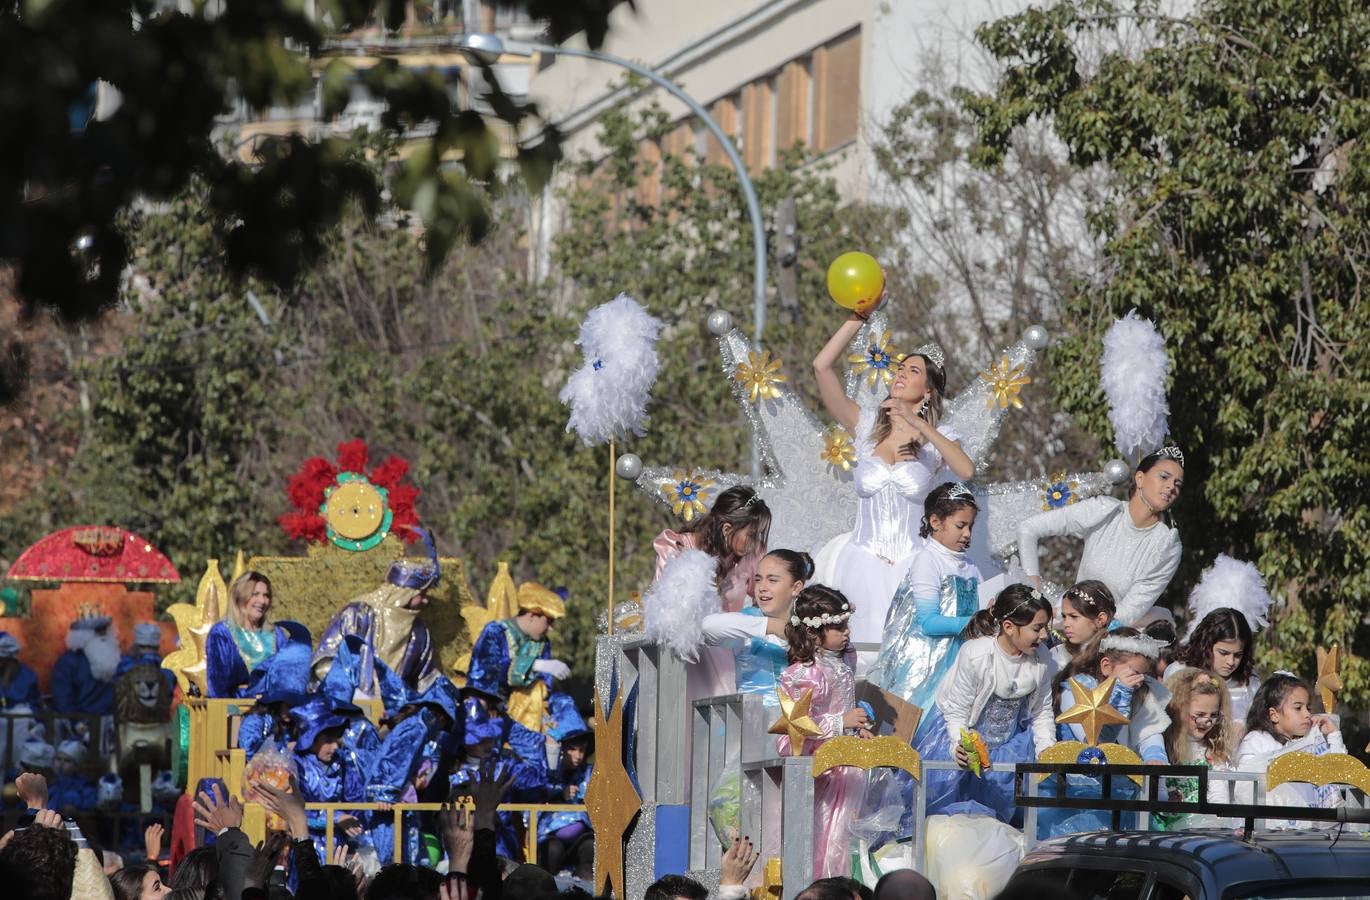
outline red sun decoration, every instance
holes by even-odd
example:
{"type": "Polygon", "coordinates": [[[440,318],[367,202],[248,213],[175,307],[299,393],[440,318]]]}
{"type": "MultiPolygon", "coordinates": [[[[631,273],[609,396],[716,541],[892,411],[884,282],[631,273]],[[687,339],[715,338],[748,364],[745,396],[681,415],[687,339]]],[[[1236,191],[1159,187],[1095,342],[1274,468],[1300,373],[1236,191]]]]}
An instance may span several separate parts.
{"type": "Polygon", "coordinates": [[[315,543],[325,543],[330,540],[329,525],[322,511],[330,491],[351,479],[363,479],[384,492],[390,514],[389,530],[407,542],[413,543],[421,536],[411,527],[418,524],[415,506],[420,489],[403,481],[409,470],[409,462],[392,454],[368,472],[369,452],[366,444],[361,438],[338,444],[336,464],[322,457],[312,457],[303,461],[298,471],[290,477],[285,491],[294,510],[281,516],[277,521],[289,537],[315,543]]]}

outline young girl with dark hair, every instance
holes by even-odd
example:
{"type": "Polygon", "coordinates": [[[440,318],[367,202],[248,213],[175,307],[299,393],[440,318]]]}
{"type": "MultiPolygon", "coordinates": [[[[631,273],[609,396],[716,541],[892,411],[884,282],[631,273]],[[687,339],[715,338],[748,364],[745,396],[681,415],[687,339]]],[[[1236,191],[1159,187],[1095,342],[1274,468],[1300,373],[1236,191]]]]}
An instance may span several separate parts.
{"type": "Polygon", "coordinates": [[[953,662],[960,643],[959,635],[980,607],[979,594],[980,571],[966,557],[979,508],[970,490],[958,482],[939,485],[927,497],[920,535],[924,540],[923,548],[915,553],[894,597],[884,629],[880,653],[867,676],[868,680],[924,709],[930,705],[933,692],[953,662]]]}
{"type": "MultiPolygon", "coordinates": [[[[866,712],[855,704],[855,655],[848,638],[853,606],[840,592],[814,584],[801,591],[795,601],[786,629],[789,665],[780,675],[779,689],[797,701],[806,693],[810,695],[809,715],[820,728],[817,736],[805,739],[800,754],[811,755],[826,741],[843,733],[870,737],[866,712]]],[[[814,878],[822,878],[850,871],[849,845],[852,819],[859,809],[865,782],[864,773],[849,767],[837,767],[817,778],[814,784],[814,878]]],[[[779,736],[776,744],[781,755],[794,754],[789,734],[779,736]]]]}
{"type": "MultiPolygon", "coordinates": [[[[1274,759],[1287,753],[1299,751],[1316,755],[1347,752],[1334,716],[1313,714],[1310,705],[1311,692],[1308,683],[1289,672],[1277,672],[1261,684],[1252,700],[1245,724],[1246,732],[1237,749],[1237,770],[1242,772],[1265,773],[1274,759]]],[[[1332,808],[1344,804],[1340,788],[1330,785],[1320,787],[1305,783],[1288,782],[1267,793],[1265,803],[1272,805],[1332,808]]],[[[1238,784],[1238,802],[1251,802],[1252,791],[1249,785],[1238,784]]],[[[1268,827],[1282,827],[1272,822],[1267,822],[1268,827]]],[[[1299,827],[1294,823],[1288,823],[1289,827],[1299,827]]]]}
{"type": "Polygon", "coordinates": [[[1017,540],[1020,563],[1034,585],[1041,587],[1038,546],[1040,539],[1058,534],[1083,537],[1084,544],[1075,581],[1096,580],[1106,583],[1116,599],[1116,619],[1129,626],[1145,617],[1175,573],[1182,555],[1179,533],[1164,520],[1179,495],[1184,475],[1184,457],[1177,447],[1167,447],[1142,459],[1134,473],[1127,502],[1101,495],[1029,517],[1018,526],[1017,540]]]}
{"type": "Polygon", "coordinates": [[[794,601],[813,574],[813,560],[807,553],[785,549],[778,549],[769,552],[759,563],[753,591],[755,604],[737,613],[721,613],[707,616],[701,625],[705,644],[730,648],[734,657],[737,692],[760,694],[766,706],[778,706],[778,700],[775,688],[778,677],[787,664],[788,642],[784,637],[794,601]]]}
{"type": "Polygon", "coordinates": [[[1087,648],[1090,652],[1097,648],[1097,643],[1106,633],[1115,616],[1116,606],[1113,594],[1103,582],[1091,579],[1079,582],[1066,590],[1061,598],[1062,629],[1066,640],[1052,648],[1051,654],[1054,662],[1063,669],[1068,666],[1073,658],[1087,648]]]}
{"type": "Polygon", "coordinates": [[[887,397],[877,409],[862,409],[847,393],[835,370],[864,321],[855,315],[843,323],[813,361],[820,396],[827,412],[853,437],[857,458],[853,475],[857,500],[856,523],[852,532],[834,538],[818,555],[817,581],[837,587],[852,600],[858,610],[852,621],[852,639],[860,644],[880,642],[886,615],[910,557],[922,545],[917,536],[927,494],[942,481],[974,478],[975,464],[961,447],[958,434],[940,420],[946,386],[944,353],[933,344],[921,347],[899,360],[887,397]]]}
{"type": "Polygon", "coordinates": [[[993,815],[1011,825],[1018,812],[1013,804],[1013,763],[1033,761],[1040,752],[1056,742],[1050,677],[1052,665],[1042,644],[1051,614],[1050,602],[1034,587],[1015,583],[1001,591],[990,608],[976,613],[961,634],[964,643],[935,692],[928,730],[921,730],[917,748],[924,759],[954,760],[964,771],[971,761],[962,743],[963,733],[976,732],[987,751],[993,768],[978,777],[967,771],[956,773],[927,772],[928,814],[974,812],[993,815]]]}
{"type": "MultiPolygon", "coordinates": [[[[1101,636],[1090,651],[1079,653],[1058,678],[1058,712],[1065,712],[1074,702],[1068,683],[1071,679],[1086,689],[1092,689],[1111,677],[1116,679],[1108,703],[1130,720],[1127,724],[1108,724],[1099,733],[1099,743],[1118,743],[1135,751],[1145,763],[1164,764],[1168,761],[1164,735],[1171,722],[1167,709],[1171,693],[1151,675],[1161,648],[1160,643],[1133,628],[1120,628],[1101,636]]],[[[1084,730],[1079,724],[1057,725],[1057,735],[1060,740],[1086,740],[1084,730]]]]}
{"type": "Polygon", "coordinates": [[[1253,648],[1253,633],[1244,614],[1233,609],[1218,609],[1208,614],[1192,632],[1167,671],[1167,682],[1171,675],[1190,669],[1210,670],[1225,680],[1232,707],[1232,713],[1239,732],[1260,686],[1259,676],[1254,671],[1253,648]]]}
{"type": "Polygon", "coordinates": [[[769,507],[752,486],[736,485],[720,493],[707,513],[687,524],[682,531],[663,530],[654,541],[657,558],[655,577],[659,578],[668,562],[686,549],[701,550],[718,561],[717,583],[724,610],[735,612],[741,610],[750,596],[758,562],[766,550],[771,520],[769,507]]]}

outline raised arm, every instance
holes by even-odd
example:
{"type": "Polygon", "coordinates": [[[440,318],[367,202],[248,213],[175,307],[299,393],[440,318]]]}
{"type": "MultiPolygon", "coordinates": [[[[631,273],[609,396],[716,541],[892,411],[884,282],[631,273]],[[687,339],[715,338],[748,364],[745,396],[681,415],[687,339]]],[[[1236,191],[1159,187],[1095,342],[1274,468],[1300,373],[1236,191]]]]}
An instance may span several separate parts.
{"type": "Polygon", "coordinates": [[[1107,499],[1095,497],[1081,502],[1031,516],[1020,523],[1017,532],[1017,546],[1020,563],[1024,572],[1040,588],[1040,565],[1038,543],[1042,537],[1072,534],[1077,536],[1102,521],[1113,508],[1107,499]]]}
{"type": "Polygon", "coordinates": [[[835,420],[854,436],[860,409],[856,402],[846,396],[842,381],[834,369],[865,321],[853,314],[837,330],[813,360],[815,376],[821,399],[826,410],[835,420]]]}

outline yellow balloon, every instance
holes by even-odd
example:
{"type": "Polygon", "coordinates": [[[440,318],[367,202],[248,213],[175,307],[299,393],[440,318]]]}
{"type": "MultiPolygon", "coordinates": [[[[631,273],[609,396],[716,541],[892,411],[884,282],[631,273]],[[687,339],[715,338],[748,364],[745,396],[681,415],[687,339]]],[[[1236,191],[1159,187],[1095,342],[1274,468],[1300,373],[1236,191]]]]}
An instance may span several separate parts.
{"type": "Polygon", "coordinates": [[[863,315],[875,309],[879,302],[885,286],[885,275],[876,259],[865,252],[852,251],[842,254],[833,261],[827,272],[827,286],[831,297],[840,306],[863,315]]]}

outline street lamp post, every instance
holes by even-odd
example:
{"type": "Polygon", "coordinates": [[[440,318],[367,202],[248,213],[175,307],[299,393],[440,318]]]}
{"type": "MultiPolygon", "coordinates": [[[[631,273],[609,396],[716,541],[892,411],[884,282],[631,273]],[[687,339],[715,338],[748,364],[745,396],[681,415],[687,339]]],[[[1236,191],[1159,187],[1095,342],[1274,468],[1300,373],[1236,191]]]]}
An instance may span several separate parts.
{"type": "Polygon", "coordinates": [[[642,76],[665,90],[686,105],[713,134],[728,157],[737,174],[751,220],[754,255],[754,339],[759,345],[764,331],[767,269],[764,226],[757,196],[744,164],[731,139],[705,108],[666,77],[654,70],[627,59],[599,51],[512,41],[507,42],[491,34],[474,33],[463,36],[458,46],[464,54],[486,64],[493,64],[502,54],[529,55],[535,53],[580,57],[614,64],[642,76]]]}

